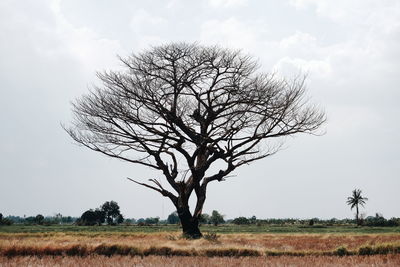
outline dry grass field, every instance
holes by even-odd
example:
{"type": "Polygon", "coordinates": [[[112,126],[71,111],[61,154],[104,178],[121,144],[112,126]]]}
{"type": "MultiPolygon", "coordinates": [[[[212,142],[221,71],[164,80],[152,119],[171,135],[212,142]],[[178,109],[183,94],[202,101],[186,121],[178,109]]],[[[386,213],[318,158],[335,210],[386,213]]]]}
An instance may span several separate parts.
{"type": "Polygon", "coordinates": [[[387,244],[400,245],[400,234],[299,234],[220,234],[216,236],[206,234],[206,238],[195,240],[189,240],[181,237],[180,233],[170,233],[166,232],[160,233],[91,233],[87,232],[81,233],[78,232],[72,233],[53,232],[55,233],[0,233],[0,247],[3,252],[6,248],[17,247],[30,247],[39,249],[52,248],[65,248],[78,245],[85,246],[89,248],[101,245],[110,246],[115,245],[123,247],[132,247],[140,249],[147,249],[153,247],[167,247],[173,249],[190,251],[194,250],[198,251],[212,249],[231,248],[256,250],[261,252],[266,250],[271,251],[293,252],[294,251],[313,251],[317,252],[328,251],[332,251],[341,246],[345,247],[349,250],[356,250],[360,247],[365,246],[374,246],[387,244]]]}
{"type": "Polygon", "coordinates": [[[148,233],[106,232],[42,232],[40,233],[0,233],[0,266],[219,266],[223,265],[230,266],[400,266],[400,234],[396,233],[372,234],[274,234],[256,234],[248,233],[226,234],[205,234],[205,238],[197,240],[190,240],[182,238],[180,233],[176,232],[148,233]]]}
{"type": "Polygon", "coordinates": [[[269,257],[215,257],[211,258],[207,257],[183,257],[175,256],[171,257],[159,256],[138,257],[118,256],[109,257],[103,256],[71,257],[65,257],[59,256],[53,257],[49,256],[41,257],[16,257],[12,258],[0,257],[0,266],[11,266],[15,267],[24,266],[42,266],[46,267],[55,266],[65,266],[69,267],[82,266],[95,266],[99,267],[106,266],[173,266],[179,267],[196,266],[206,266],[210,267],[219,266],[251,266],[255,267],[262,266],[333,266],[381,266],[394,267],[400,266],[400,255],[395,255],[352,256],[341,257],[333,256],[315,256],[293,257],[289,256],[269,257]]]}

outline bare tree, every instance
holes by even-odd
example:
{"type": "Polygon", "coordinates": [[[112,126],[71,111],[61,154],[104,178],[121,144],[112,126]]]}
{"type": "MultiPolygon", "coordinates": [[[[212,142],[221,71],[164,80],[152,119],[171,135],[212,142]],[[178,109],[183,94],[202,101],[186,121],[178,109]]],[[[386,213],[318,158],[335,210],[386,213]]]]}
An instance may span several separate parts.
{"type": "Polygon", "coordinates": [[[201,237],[198,222],[206,197],[208,183],[215,181],[222,181],[238,167],[271,155],[279,149],[280,137],[301,133],[313,133],[325,120],[325,114],[314,106],[308,104],[305,98],[304,79],[288,82],[270,75],[258,72],[258,64],[253,58],[240,52],[213,46],[205,46],[183,43],[174,43],[156,47],[139,54],[134,54],[127,58],[121,58],[125,71],[107,71],[97,74],[103,84],[73,103],[74,120],[73,125],[65,129],[76,142],[108,156],[149,167],[161,171],[167,182],[167,187],[158,179],[149,179],[150,183],[145,183],[131,178],[127,179],[156,191],[169,198],[176,207],[185,235],[195,238],[201,237]],[[190,211],[188,201],[193,192],[198,199],[194,210],[190,211]]]}

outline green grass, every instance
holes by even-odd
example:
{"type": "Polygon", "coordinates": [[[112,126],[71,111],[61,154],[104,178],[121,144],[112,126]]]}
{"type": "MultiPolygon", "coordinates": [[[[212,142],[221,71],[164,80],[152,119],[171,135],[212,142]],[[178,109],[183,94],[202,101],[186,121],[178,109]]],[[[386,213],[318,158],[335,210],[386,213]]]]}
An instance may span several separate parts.
{"type": "Polygon", "coordinates": [[[260,225],[262,226],[252,225],[239,226],[237,225],[222,225],[217,227],[207,226],[202,228],[203,231],[221,233],[283,233],[300,233],[298,234],[307,233],[400,233],[400,227],[358,227],[354,225],[333,226],[313,225],[315,226],[293,225],[260,225]]]}
{"type": "Polygon", "coordinates": [[[160,232],[174,232],[180,230],[179,226],[173,225],[147,226],[135,226],[137,225],[129,226],[122,225],[118,226],[110,226],[106,225],[98,226],[87,226],[65,225],[51,225],[47,226],[41,225],[13,225],[9,226],[0,226],[0,233],[32,233],[55,232],[63,232],[67,233],[71,232],[78,233],[80,232],[85,233],[91,232],[95,233],[110,232],[114,232],[118,233],[125,232],[143,232],[147,233],[160,232]]]}
{"type": "MultiPolygon", "coordinates": [[[[351,233],[367,234],[380,233],[400,233],[400,227],[358,227],[353,225],[333,226],[328,226],[316,225],[312,226],[296,225],[263,225],[259,226],[255,225],[222,225],[218,226],[204,225],[200,227],[202,232],[227,234],[232,233],[297,233],[301,234],[306,233],[336,233],[340,234],[351,233]]],[[[85,233],[92,232],[93,234],[98,233],[122,233],[129,233],[142,232],[146,233],[163,232],[177,232],[181,231],[180,227],[176,225],[142,226],[128,226],[124,225],[118,226],[86,226],[64,225],[52,225],[48,226],[32,225],[13,225],[9,226],[0,226],[0,233],[34,233],[57,232],[64,232],[85,233]]]]}

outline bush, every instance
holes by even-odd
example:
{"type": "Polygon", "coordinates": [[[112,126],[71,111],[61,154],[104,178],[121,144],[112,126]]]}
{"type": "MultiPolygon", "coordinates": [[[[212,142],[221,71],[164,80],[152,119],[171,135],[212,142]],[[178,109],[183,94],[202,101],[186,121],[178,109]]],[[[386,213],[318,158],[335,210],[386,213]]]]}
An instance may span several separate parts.
{"type": "Polygon", "coordinates": [[[259,256],[263,255],[258,251],[253,249],[246,249],[228,248],[224,248],[222,249],[206,249],[204,252],[206,256],[211,257],[236,257],[255,256],[259,256]]]}
{"type": "Polygon", "coordinates": [[[39,214],[35,217],[35,221],[34,219],[35,223],[36,223],[40,225],[43,224],[44,218],[44,216],[40,214],[39,214]]]}
{"type": "Polygon", "coordinates": [[[180,221],[179,217],[176,211],[172,213],[168,216],[167,221],[168,224],[178,224],[180,221]]]}
{"type": "Polygon", "coordinates": [[[360,255],[373,255],[373,249],[372,247],[367,245],[368,246],[363,246],[359,248],[358,253],[360,255]]]}
{"type": "Polygon", "coordinates": [[[386,225],[389,226],[393,227],[400,226],[400,218],[392,218],[388,220],[387,221],[386,225]]]}
{"type": "Polygon", "coordinates": [[[116,218],[116,223],[119,224],[123,223],[124,222],[124,218],[122,214],[119,214],[116,218]]]}
{"type": "Polygon", "coordinates": [[[215,242],[217,242],[219,237],[216,233],[207,233],[203,235],[203,238],[208,241],[215,242]]]}
{"type": "Polygon", "coordinates": [[[88,226],[99,225],[105,222],[105,213],[102,211],[98,209],[94,210],[91,209],[84,212],[81,217],[77,222],[77,225],[83,225],[88,226]]]}
{"type": "Polygon", "coordinates": [[[148,225],[155,224],[157,225],[159,223],[159,219],[161,218],[157,217],[152,218],[154,217],[152,217],[148,217],[150,218],[146,218],[144,222],[144,223],[148,225]]]}
{"type": "Polygon", "coordinates": [[[250,219],[249,217],[249,222],[252,224],[256,224],[257,223],[257,219],[256,216],[253,215],[250,219]]]}
{"type": "Polygon", "coordinates": [[[367,226],[383,226],[392,227],[399,226],[400,224],[400,219],[398,218],[392,218],[388,220],[384,218],[381,214],[377,213],[376,214],[375,216],[368,216],[364,221],[364,225],[367,226]]]}
{"type": "Polygon", "coordinates": [[[0,222],[0,225],[12,225],[13,223],[13,221],[7,218],[3,218],[0,222]]]}
{"type": "Polygon", "coordinates": [[[243,217],[236,217],[238,218],[233,219],[232,223],[238,225],[245,225],[250,224],[250,222],[247,218],[243,217]]]}
{"type": "Polygon", "coordinates": [[[82,245],[72,245],[72,246],[68,248],[65,252],[66,255],[69,256],[86,256],[88,253],[88,248],[86,246],[82,245]]]}
{"type": "Polygon", "coordinates": [[[338,247],[334,253],[335,254],[339,256],[344,256],[349,255],[349,252],[346,247],[342,246],[338,247]]]}
{"type": "Polygon", "coordinates": [[[210,224],[210,215],[209,215],[205,213],[204,213],[200,215],[199,219],[199,223],[202,224],[210,224]]]}

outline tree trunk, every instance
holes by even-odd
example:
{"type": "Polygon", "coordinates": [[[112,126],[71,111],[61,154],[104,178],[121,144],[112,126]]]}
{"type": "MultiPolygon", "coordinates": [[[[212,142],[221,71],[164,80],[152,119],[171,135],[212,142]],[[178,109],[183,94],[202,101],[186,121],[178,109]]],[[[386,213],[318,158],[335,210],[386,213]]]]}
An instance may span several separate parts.
{"type": "Polygon", "coordinates": [[[359,218],[359,212],[358,205],[356,205],[356,221],[357,225],[360,225],[359,218]]]}
{"type": "Polygon", "coordinates": [[[202,237],[202,235],[199,228],[199,222],[197,217],[192,216],[188,207],[182,207],[184,208],[179,208],[177,209],[178,215],[180,219],[183,231],[183,235],[189,238],[197,239],[202,237]]]}

